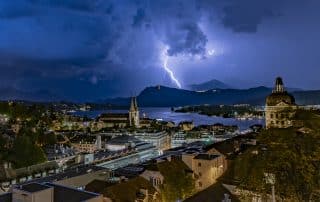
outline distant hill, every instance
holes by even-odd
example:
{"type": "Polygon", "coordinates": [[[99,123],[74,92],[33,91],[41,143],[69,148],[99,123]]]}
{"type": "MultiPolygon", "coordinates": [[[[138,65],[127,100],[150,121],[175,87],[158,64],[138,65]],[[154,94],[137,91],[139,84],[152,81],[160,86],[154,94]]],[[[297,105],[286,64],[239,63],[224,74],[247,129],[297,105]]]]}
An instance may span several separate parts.
{"type": "Polygon", "coordinates": [[[229,85],[222,82],[218,80],[214,79],[211,80],[203,83],[197,84],[193,84],[188,86],[189,89],[195,91],[205,91],[213,89],[230,89],[234,88],[230,86],[229,85]]]}
{"type": "Polygon", "coordinates": [[[138,98],[140,105],[145,106],[182,106],[187,105],[210,104],[229,104],[246,103],[259,104],[264,103],[265,98],[271,91],[271,89],[264,87],[260,87],[247,89],[243,90],[233,89],[222,89],[210,90],[202,92],[191,91],[187,90],[178,89],[161,86],[160,88],[156,87],[151,87],[147,88],[141,92],[138,98]]]}
{"type": "MultiPolygon", "coordinates": [[[[224,104],[222,105],[243,104],[260,105],[264,105],[266,97],[272,92],[273,89],[262,86],[254,88],[244,89],[220,89],[210,90],[202,92],[198,92],[189,90],[179,89],[162,86],[158,86],[154,87],[148,87],[143,90],[139,95],[137,99],[139,106],[148,107],[173,107],[191,105],[209,104],[213,105],[217,105],[224,104]]],[[[320,91],[296,91],[291,93],[296,97],[296,103],[302,105],[313,104],[320,104],[320,91]]],[[[114,105],[118,105],[127,106],[130,102],[130,98],[117,98],[104,101],[114,105]]]]}
{"type": "MultiPolygon", "coordinates": [[[[229,104],[248,103],[257,105],[265,102],[265,98],[270,92],[271,94],[272,89],[264,87],[260,87],[247,89],[243,90],[235,89],[222,89],[210,90],[203,92],[198,92],[189,90],[179,89],[162,86],[157,86],[155,87],[147,87],[141,92],[137,98],[139,106],[150,107],[172,107],[189,105],[210,104],[229,104]]],[[[114,99],[109,99],[104,102],[108,103],[115,105],[129,105],[131,99],[127,98],[118,98],[114,99]]]]}

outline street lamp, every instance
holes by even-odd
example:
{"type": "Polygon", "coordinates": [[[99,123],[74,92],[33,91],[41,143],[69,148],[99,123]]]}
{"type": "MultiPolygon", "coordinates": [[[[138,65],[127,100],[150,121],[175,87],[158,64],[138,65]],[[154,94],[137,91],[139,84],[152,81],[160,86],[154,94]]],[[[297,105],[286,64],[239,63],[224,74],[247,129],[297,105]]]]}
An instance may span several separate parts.
{"type": "Polygon", "coordinates": [[[275,175],[271,173],[264,173],[266,183],[271,185],[272,187],[272,202],[276,202],[275,197],[275,185],[274,187],[275,183],[276,179],[275,180],[275,175]]]}

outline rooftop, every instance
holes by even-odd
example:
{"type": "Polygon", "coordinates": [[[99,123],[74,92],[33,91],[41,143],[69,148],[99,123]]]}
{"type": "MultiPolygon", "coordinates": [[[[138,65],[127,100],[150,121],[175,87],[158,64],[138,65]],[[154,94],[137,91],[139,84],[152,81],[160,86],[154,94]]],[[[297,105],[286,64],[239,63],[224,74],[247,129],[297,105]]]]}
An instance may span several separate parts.
{"type": "Polygon", "coordinates": [[[124,135],[120,135],[122,136],[118,136],[108,141],[107,140],[107,144],[126,144],[130,142],[132,142],[136,143],[141,142],[140,140],[132,136],[124,135]]]}
{"type": "Polygon", "coordinates": [[[199,202],[197,201],[206,202],[220,202],[224,200],[226,195],[225,195],[226,193],[229,197],[230,201],[235,202],[240,202],[240,201],[237,197],[233,195],[219,182],[212,185],[206,189],[196,194],[185,200],[187,202],[199,202]]]}
{"type": "Polygon", "coordinates": [[[51,187],[37,183],[28,183],[30,184],[26,184],[21,186],[17,186],[16,188],[26,192],[32,193],[40,191],[51,188],[51,187]]]}
{"type": "Polygon", "coordinates": [[[56,202],[60,202],[64,201],[73,202],[87,201],[87,200],[95,198],[100,196],[100,194],[98,194],[91,192],[83,191],[76,189],[64,186],[51,183],[46,183],[46,185],[47,185],[54,188],[54,201],[56,202]]]}
{"type": "Polygon", "coordinates": [[[127,113],[106,113],[102,114],[98,117],[101,118],[128,118],[129,116],[129,114],[127,113]]]}
{"type": "Polygon", "coordinates": [[[16,169],[7,169],[5,172],[1,165],[0,168],[0,181],[5,181],[9,179],[14,179],[20,177],[28,176],[34,173],[42,172],[48,170],[56,169],[59,167],[57,163],[58,162],[52,161],[39,164],[38,164],[27,167],[16,169]]]}
{"type": "Polygon", "coordinates": [[[203,153],[204,154],[197,154],[199,155],[195,156],[195,159],[208,160],[212,160],[220,156],[221,155],[215,155],[203,153]]]}
{"type": "MultiPolygon", "coordinates": [[[[50,182],[59,181],[64,179],[71,178],[79,176],[84,175],[90,172],[94,172],[102,170],[107,170],[106,168],[95,166],[89,165],[91,166],[83,166],[75,168],[69,169],[61,173],[50,176],[45,177],[33,180],[32,182],[35,183],[39,183],[50,182]]],[[[30,183],[29,181],[28,183],[30,183]]],[[[25,186],[24,184],[23,186],[25,186]]]]}
{"type": "Polygon", "coordinates": [[[281,102],[283,102],[289,105],[295,105],[295,99],[292,95],[285,91],[283,92],[274,92],[270,95],[268,96],[266,100],[266,104],[269,106],[275,106],[281,102]]]}
{"type": "MultiPolygon", "coordinates": [[[[109,197],[113,200],[116,201],[135,201],[136,198],[137,200],[137,194],[140,190],[141,189],[148,189],[150,195],[156,192],[155,188],[152,185],[149,181],[139,176],[124,182],[123,182],[110,186],[107,183],[104,188],[101,192],[104,196],[109,197]]],[[[98,184],[101,185],[101,183],[98,184]]]]}
{"type": "Polygon", "coordinates": [[[0,194],[0,201],[3,202],[12,202],[12,193],[7,193],[3,194],[0,194]]]}

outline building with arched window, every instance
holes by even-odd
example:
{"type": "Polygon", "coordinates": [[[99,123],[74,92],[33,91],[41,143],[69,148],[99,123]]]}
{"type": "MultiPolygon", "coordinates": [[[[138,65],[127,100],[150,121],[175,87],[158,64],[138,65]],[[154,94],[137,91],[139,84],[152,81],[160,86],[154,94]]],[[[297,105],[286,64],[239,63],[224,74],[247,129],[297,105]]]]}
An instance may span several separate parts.
{"type": "Polygon", "coordinates": [[[278,77],[276,80],[274,89],[271,94],[267,97],[266,102],[265,114],[266,124],[266,128],[285,128],[289,127],[293,125],[292,119],[294,115],[297,108],[297,106],[295,103],[295,98],[285,90],[282,78],[278,77]]]}

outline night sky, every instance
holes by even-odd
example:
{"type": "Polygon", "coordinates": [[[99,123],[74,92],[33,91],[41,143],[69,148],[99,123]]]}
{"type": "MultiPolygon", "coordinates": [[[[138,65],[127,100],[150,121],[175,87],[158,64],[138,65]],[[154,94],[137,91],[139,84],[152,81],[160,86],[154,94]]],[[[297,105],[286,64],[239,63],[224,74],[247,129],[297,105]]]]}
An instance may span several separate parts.
{"type": "Polygon", "coordinates": [[[26,91],[44,90],[71,100],[95,100],[110,97],[137,94],[145,87],[158,84],[183,88],[192,83],[198,83],[213,79],[217,79],[239,88],[243,88],[264,85],[271,86],[276,76],[282,76],[287,86],[305,89],[320,89],[320,0],[315,0],[0,0],[0,88],[8,87],[26,91]],[[176,82],[171,76],[176,77],[176,82]]]}

